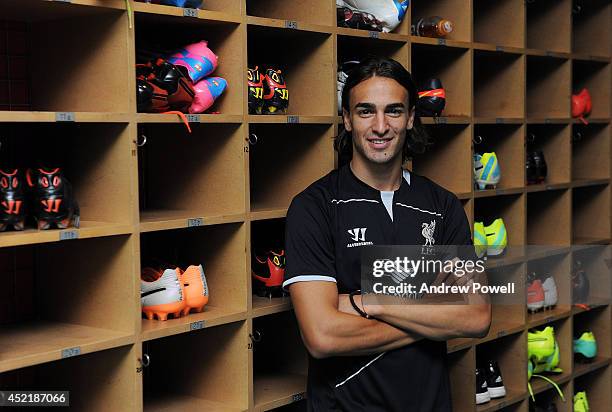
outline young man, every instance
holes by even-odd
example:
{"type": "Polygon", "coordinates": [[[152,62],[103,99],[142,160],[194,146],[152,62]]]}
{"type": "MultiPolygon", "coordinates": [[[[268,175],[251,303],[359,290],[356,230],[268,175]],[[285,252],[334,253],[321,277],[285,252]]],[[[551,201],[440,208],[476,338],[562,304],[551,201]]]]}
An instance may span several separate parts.
{"type": "Polygon", "coordinates": [[[364,305],[359,296],[355,296],[355,302],[362,315],[354,309],[347,294],[360,289],[360,251],[370,245],[472,245],[470,228],[461,204],[454,195],[425,178],[402,170],[403,161],[410,154],[424,151],[426,141],[415,113],[417,92],[409,73],[396,61],[384,58],[371,58],[359,64],[348,78],[342,94],[343,118],[346,131],[337,138],[336,145],[340,157],[351,161],[316,182],[294,198],[287,216],[286,240],[287,264],[284,286],[290,293],[304,342],[310,354],[307,395],[309,411],[451,411],[449,380],[445,364],[446,354],[445,340],[457,337],[481,337],[487,333],[490,323],[490,305],[364,305]],[[434,230],[424,233],[424,225],[434,230]]]}

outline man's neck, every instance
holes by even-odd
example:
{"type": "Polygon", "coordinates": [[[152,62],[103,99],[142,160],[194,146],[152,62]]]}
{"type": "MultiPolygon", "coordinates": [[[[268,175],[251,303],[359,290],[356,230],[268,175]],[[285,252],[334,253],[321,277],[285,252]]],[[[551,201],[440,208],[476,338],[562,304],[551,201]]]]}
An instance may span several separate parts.
{"type": "Polygon", "coordinates": [[[401,162],[395,161],[396,160],[383,164],[379,164],[368,162],[364,162],[353,158],[350,163],[349,166],[356,177],[370,186],[380,191],[394,191],[400,188],[402,176],[401,162]]]}

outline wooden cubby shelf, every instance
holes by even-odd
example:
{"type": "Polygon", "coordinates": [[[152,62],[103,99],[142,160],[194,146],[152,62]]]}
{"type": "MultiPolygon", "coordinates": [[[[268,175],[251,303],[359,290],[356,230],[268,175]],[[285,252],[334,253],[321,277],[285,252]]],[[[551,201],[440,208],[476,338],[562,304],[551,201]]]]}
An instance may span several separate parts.
{"type": "MultiPolygon", "coordinates": [[[[546,383],[544,380],[536,378],[532,378],[531,384],[534,391],[536,403],[538,405],[547,405],[552,404],[560,411],[573,411],[573,396],[570,382],[565,378],[551,376],[552,380],[559,384],[559,390],[564,394],[565,402],[560,396],[556,389],[552,385],[548,384],[543,386],[542,383],[546,383]]],[[[529,398],[530,405],[534,404],[530,398],[529,398]]]]}
{"type": "Polygon", "coordinates": [[[582,243],[595,241],[597,239],[610,239],[610,185],[600,185],[598,186],[582,187],[574,189],[572,200],[573,240],[582,243]]]}
{"type": "Polygon", "coordinates": [[[527,118],[540,117],[555,119],[564,119],[569,118],[570,112],[571,64],[569,60],[565,59],[549,57],[531,56],[527,56],[526,111],[527,118]]]}
{"type": "Polygon", "coordinates": [[[259,411],[268,410],[288,404],[305,397],[307,368],[307,355],[305,349],[301,343],[301,338],[293,312],[284,312],[253,319],[253,331],[259,338],[253,345],[253,372],[254,410],[259,411]],[[276,328],[277,322],[283,322],[284,329],[276,328]],[[284,359],[284,362],[276,362],[275,359],[284,359]]]}
{"type": "Polygon", "coordinates": [[[328,173],[333,167],[332,137],[333,137],[332,125],[276,125],[258,124],[249,126],[250,134],[255,134],[258,138],[256,144],[250,147],[249,156],[251,203],[251,212],[261,212],[288,208],[292,198],[311,183],[328,173]],[[282,174],[278,174],[277,170],[284,170],[282,174]]]}
{"type": "Polygon", "coordinates": [[[442,115],[449,118],[456,117],[471,117],[471,88],[472,80],[470,75],[472,68],[472,53],[469,49],[455,48],[443,48],[436,46],[417,44],[412,44],[411,59],[411,72],[418,88],[432,78],[439,78],[446,93],[446,103],[442,115]]]}
{"type": "Polygon", "coordinates": [[[484,43],[494,45],[521,48],[525,47],[525,12],[524,3],[510,0],[503,0],[495,2],[490,2],[486,0],[473,0],[473,41],[479,43],[484,43]]]}
{"type": "Polygon", "coordinates": [[[572,24],[573,52],[591,56],[610,57],[610,43],[605,41],[605,39],[611,39],[612,25],[610,18],[611,6],[609,1],[605,0],[587,0],[589,1],[580,2],[579,7],[574,10],[572,24]]]}
{"type": "MultiPolygon", "coordinates": [[[[451,20],[453,24],[453,31],[443,39],[450,41],[460,41],[469,43],[472,37],[471,14],[469,8],[459,0],[443,0],[443,1],[416,3],[411,5],[412,11],[412,23],[416,25],[419,19],[424,19],[433,16],[439,16],[451,20]]],[[[418,39],[430,39],[426,37],[419,37],[413,36],[412,41],[414,42],[418,39]]],[[[437,41],[436,38],[431,40],[437,41]]]]}
{"type": "Polygon", "coordinates": [[[571,15],[572,0],[553,1],[549,0],[544,1],[525,2],[527,20],[526,25],[527,32],[526,41],[526,47],[530,49],[536,49],[551,52],[569,53],[571,50],[571,15]],[[551,26],[556,29],[550,30],[551,26]]]}
{"type": "Polygon", "coordinates": [[[535,192],[527,194],[527,244],[532,245],[547,245],[564,246],[571,244],[571,214],[570,210],[571,200],[571,194],[569,190],[549,190],[544,192],[535,192]]]}
{"type": "MultiPolygon", "coordinates": [[[[136,114],[136,120],[139,124],[156,123],[175,123],[184,124],[180,117],[174,114],[164,114],[142,113],[136,114]]],[[[241,115],[208,114],[207,114],[200,114],[195,117],[196,121],[190,121],[190,123],[236,123],[237,124],[242,123],[243,119],[241,115]]],[[[189,126],[193,128],[193,125],[189,126]]]]}
{"type": "Polygon", "coordinates": [[[298,7],[294,4],[281,0],[246,0],[246,13],[249,17],[249,23],[252,16],[269,19],[296,21],[301,30],[303,23],[312,25],[325,27],[325,31],[335,27],[336,23],[335,8],[332,3],[318,0],[315,1],[305,2],[298,7]]]}
{"type": "Polygon", "coordinates": [[[523,106],[525,58],[518,54],[500,53],[476,50],[474,54],[474,116],[478,118],[494,118],[496,123],[503,122],[504,118],[515,119],[520,119],[524,116],[525,110],[523,106]],[[500,93],[501,89],[505,93],[500,93]]]}
{"type": "Polygon", "coordinates": [[[448,190],[457,193],[471,192],[472,182],[472,164],[470,148],[470,142],[472,131],[472,126],[466,125],[426,125],[426,130],[433,143],[426,153],[413,159],[412,164],[412,170],[418,174],[427,176],[448,190]],[[444,171],[439,168],[438,164],[445,164],[450,167],[444,171]]]}
{"type": "Polygon", "coordinates": [[[270,315],[276,313],[290,311],[292,308],[290,297],[272,297],[274,298],[261,297],[253,295],[252,300],[252,316],[255,317],[270,315]]]}
{"type": "Polygon", "coordinates": [[[246,322],[242,321],[184,334],[143,342],[142,353],[149,356],[150,364],[143,370],[144,410],[167,410],[178,407],[182,410],[207,410],[242,411],[248,408],[248,388],[249,384],[247,376],[248,352],[243,349],[247,346],[248,335],[246,322]],[[177,377],[181,377],[181,385],[176,384],[177,377]]]}
{"type": "Polygon", "coordinates": [[[67,112],[41,111],[0,111],[0,122],[5,123],[59,123],[65,121],[73,121],[76,123],[128,123],[132,117],[129,114],[125,113],[67,112]]]}
{"type": "Polygon", "coordinates": [[[245,281],[247,272],[246,259],[244,252],[246,241],[246,229],[243,222],[194,228],[187,231],[178,230],[146,233],[141,235],[141,268],[159,262],[180,267],[184,270],[191,265],[202,265],[208,286],[209,300],[202,313],[194,313],[175,319],[164,321],[142,319],[141,336],[143,341],[190,331],[199,323],[198,328],[205,328],[246,319],[247,306],[247,291],[245,281]]]}
{"type": "Polygon", "coordinates": [[[140,218],[142,231],[189,226],[189,219],[202,219],[201,224],[209,224],[243,220],[246,206],[244,164],[246,155],[243,126],[237,125],[201,124],[193,128],[193,133],[188,134],[182,125],[159,124],[157,125],[139,125],[139,134],[146,137],[145,145],[139,148],[139,170],[140,218]],[[235,165],[224,173],[218,173],[219,168],[229,164],[235,165]],[[168,156],[168,152],[176,155],[168,156]]]}
{"type": "Polygon", "coordinates": [[[93,352],[134,343],[135,327],[132,317],[124,315],[134,309],[136,302],[134,282],[123,274],[131,265],[132,246],[128,235],[111,237],[7,248],[0,249],[1,282],[6,286],[0,293],[2,303],[0,371],[6,371],[63,358],[68,354],[93,352]],[[98,302],[108,302],[103,308],[98,302]],[[86,255],[87,259],[77,258],[86,255]]]}
{"type": "Polygon", "coordinates": [[[574,60],[572,70],[572,93],[579,93],[584,87],[588,90],[592,100],[592,109],[590,113],[587,117],[587,121],[592,117],[595,119],[606,119],[610,117],[610,97],[605,90],[610,90],[611,86],[610,64],[606,63],[587,61],[574,60]]]}
{"type": "Polygon", "coordinates": [[[526,365],[527,361],[524,349],[525,345],[525,333],[521,333],[503,337],[491,342],[481,344],[476,347],[476,365],[484,368],[488,360],[496,361],[501,372],[506,392],[505,396],[480,405],[476,405],[476,412],[500,410],[503,406],[512,404],[521,400],[525,397],[526,393],[525,389],[527,380],[526,365]]]}
{"type": "Polygon", "coordinates": [[[610,390],[610,379],[612,379],[612,367],[608,366],[605,366],[575,378],[573,382],[573,386],[574,394],[580,391],[585,391],[587,395],[590,410],[604,410],[609,407],[610,403],[612,400],[612,394],[610,390]]]}
{"type": "MultiPolygon", "coordinates": [[[[207,111],[207,113],[218,113],[222,116],[227,115],[244,115],[243,96],[246,92],[244,77],[244,71],[240,71],[245,50],[244,33],[237,21],[221,21],[213,19],[191,18],[182,18],[165,15],[142,13],[135,13],[135,63],[145,63],[155,57],[163,56],[190,44],[204,40],[208,42],[208,46],[218,57],[218,66],[211,76],[219,76],[228,81],[228,87],[224,92],[207,111]],[[165,32],[171,32],[173,36],[165,36],[165,32]]],[[[201,118],[214,120],[214,116],[200,115],[201,118]]],[[[153,119],[157,115],[147,115],[144,119],[153,119]]],[[[160,115],[163,120],[173,118],[166,115],[160,115]]],[[[134,69],[130,73],[134,78],[134,69]]],[[[178,121],[178,116],[172,116],[178,121]]]]}
{"type": "Polygon", "coordinates": [[[182,18],[192,20],[214,21],[240,23],[241,22],[240,9],[240,1],[233,0],[228,2],[225,7],[220,6],[221,1],[210,1],[203,5],[203,9],[196,9],[196,15],[186,14],[182,8],[156,4],[149,4],[141,2],[133,2],[133,8],[134,12],[140,14],[148,14],[152,16],[159,16],[160,18],[169,17],[182,18]],[[220,12],[214,9],[220,9],[226,10],[229,12],[220,12]]]}
{"type": "Polygon", "coordinates": [[[138,355],[135,345],[123,346],[118,347],[80,356],[72,357],[43,364],[20,369],[0,374],[0,386],[5,390],[23,390],[52,391],[69,391],[70,409],[103,412],[110,410],[123,410],[130,411],[142,408],[142,401],[135,394],[139,392],[137,381],[137,376],[134,360],[138,355]]]}
{"type": "MultiPolygon", "coordinates": [[[[496,190],[485,190],[485,192],[495,192],[502,191],[507,194],[517,193],[521,192],[525,182],[524,153],[524,146],[522,142],[524,134],[524,127],[517,125],[487,125],[479,124],[474,127],[474,134],[477,138],[474,144],[474,152],[481,154],[487,152],[495,152],[497,156],[501,174],[500,180],[496,187],[496,190]]],[[[479,195],[481,191],[475,189],[474,196],[479,195]]]]}
{"type": "Polygon", "coordinates": [[[38,322],[28,322],[14,326],[1,327],[0,343],[2,347],[0,365],[0,372],[21,368],[61,359],[67,356],[66,351],[79,347],[79,354],[91,353],[134,343],[134,335],[101,328],[57,322],[40,321],[38,322]]]}
{"type": "Polygon", "coordinates": [[[27,111],[93,112],[128,113],[131,94],[125,85],[128,80],[127,67],[117,70],[116,62],[125,62],[128,58],[128,25],[124,23],[125,10],[112,8],[122,2],[114,1],[108,3],[110,7],[90,7],[96,3],[84,1],[67,7],[56,2],[24,1],[9,0],[2,3],[0,11],[3,20],[12,21],[12,26],[7,30],[13,34],[8,51],[12,63],[10,81],[10,102],[0,102],[0,110],[27,111]],[[39,64],[55,61],[60,55],[63,64],[39,64]],[[76,31],[80,36],[73,36],[76,31]],[[92,77],[96,78],[95,82],[91,81],[92,77]]]}
{"type": "Polygon", "coordinates": [[[612,125],[612,3],[608,0],[470,0],[412,1],[400,26],[389,33],[338,27],[336,4],[331,0],[206,0],[195,10],[131,0],[2,0],[0,6],[0,168],[60,167],[72,185],[80,208],[80,228],[37,230],[30,216],[24,231],[0,231],[0,388],[8,390],[70,390],[73,409],[92,411],[256,411],[301,412],[305,410],[308,359],[289,296],[262,297],[261,283],[252,277],[254,255],[285,247],[285,219],[293,197],[339,164],[332,143],[344,125],[338,109],[337,70],[345,62],[376,54],[391,57],[409,69],[418,88],[432,78],[441,79],[447,97],[442,116],[420,119],[433,143],[424,154],[413,156],[405,166],[458,195],[470,225],[504,218],[509,246],[504,255],[485,259],[489,284],[516,283],[515,296],[492,295],[492,324],[486,337],[451,339],[446,344],[453,410],[479,412],[529,412],[531,401],[527,385],[527,336],[529,329],[554,325],[564,373],[549,376],[559,385],[566,403],[546,380],[531,378],[537,404],[555,403],[559,411],[571,411],[573,394],[585,389],[592,410],[607,410],[612,402],[612,286],[610,271],[612,232],[612,125]],[[214,74],[228,80],[227,89],[205,113],[187,116],[191,133],[178,115],[137,112],[135,65],[203,40],[219,58],[214,74]],[[184,268],[202,263],[210,294],[203,312],[164,321],[146,319],[141,312],[140,277],[143,267],[174,265],[184,268]],[[289,90],[288,112],[275,115],[248,114],[246,69],[255,66],[280,68],[289,90]],[[507,392],[505,397],[476,406],[474,369],[490,358],[499,362],[507,392]],[[530,314],[526,306],[528,273],[554,276],[559,300],[556,306],[530,314]],[[473,155],[495,151],[502,175],[495,189],[474,189],[473,155]],[[455,30],[444,39],[416,36],[410,26],[431,15],[451,19],[455,30]],[[591,363],[580,363],[573,358],[573,339],[587,329],[595,332],[599,353],[591,363]],[[526,156],[531,151],[543,151],[548,171],[545,181],[527,184],[526,156]],[[571,117],[571,95],[587,87],[592,98],[592,111],[584,120],[571,117]],[[571,278],[579,265],[591,284],[585,306],[577,306],[571,278]]]}
{"type": "Polygon", "coordinates": [[[327,60],[333,51],[333,38],[329,33],[295,30],[256,25],[248,25],[247,35],[248,41],[248,61],[249,67],[268,65],[273,65],[281,70],[290,93],[287,115],[314,116],[328,116],[335,112],[336,100],[336,88],[332,79],[336,77],[331,65],[327,60]],[[320,67],[319,71],[310,70],[310,67],[320,67]],[[277,51],[283,50],[282,54],[277,51]]]}

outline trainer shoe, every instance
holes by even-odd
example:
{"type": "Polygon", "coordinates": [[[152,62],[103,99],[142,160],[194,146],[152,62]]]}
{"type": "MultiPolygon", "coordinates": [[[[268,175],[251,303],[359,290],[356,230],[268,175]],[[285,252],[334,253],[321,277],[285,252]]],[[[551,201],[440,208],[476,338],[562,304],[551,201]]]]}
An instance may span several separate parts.
{"type": "Polygon", "coordinates": [[[474,155],[473,164],[474,179],[478,189],[483,190],[488,187],[495,188],[499,181],[501,176],[501,172],[496,154],[494,151],[489,153],[477,154],[474,155]]]}
{"type": "Polygon", "coordinates": [[[589,406],[587,398],[586,393],[585,391],[581,391],[577,393],[576,393],[573,398],[574,402],[574,412],[589,412],[589,406]]]}
{"type": "Polygon", "coordinates": [[[474,222],[474,228],[473,241],[476,253],[478,258],[482,258],[486,254],[487,250],[487,238],[486,236],[483,222],[474,222]]]}
{"type": "Polygon", "coordinates": [[[18,169],[8,170],[0,170],[0,232],[4,231],[7,227],[11,226],[16,230],[24,230],[25,226],[26,211],[25,196],[25,183],[23,179],[23,175],[18,169]]]}
{"type": "Polygon", "coordinates": [[[571,279],[572,287],[572,300],[573,304],[579,305],[583,305],[587,304],[590,292],[590,283],[587,275],[584,269],[581,261],[577,260],[575,263],[574,271],[573,271],[571,279]]]}
{"type": "Polygon", "coordinates": [[[62,170],[59,168],[48,169],[44,168],[28,169],[26,173],[26,180],[33,193],[33,213],[39,230],[50,229],[54,224],[60,229],[64,229],[72,225],[78,228],[80,221],[80,214],[78,204],[74,196],[71,184],[65,177],[62,170]]]}
{"type": "Polygon", "coordinates": [[[506,390],[503,381],[501,372],[496,361],[490,360],[487,363],[487,388],[491,399],[494,399],[504,397],[506,394],[506,390]]]}
{"type": "Polygon", "coordinates": [[[548,326],[543,330],[534,330],[528,332],[528,358],[533,360],[537,363],[543,362],[550,356],[554,354],[555,350],[555,342],[554,329],[552,326],[548,326]]]}
{"type": "Polygon", "coordinates": [[[574,342],[573,349],[576,360],[584,362],[590,362],[594,360],[597,355],[597,343],[594,335],[592,331],[587,331],[582,333],[578,339],[574,339],[573,344],[574,342]]]}
{"type": "Polygon", "coordinates": [[[180,269],[166,269],[162,272],[151,268],[143,268],[141,275],[141,299],[142,311],[149,320],[153,320],[155,315],[159,320],[166,321],[169,314],[173,314],[175,318],[180,316],[186,306],[184,288],[182,283],[179,278],[180,269]]]}
{"type": "Polygon", "coordinates": [[[252,272],[252,276],[255,281],[253,285],[253,289],[258,296],[265,297],[283,296],[282,284],[284,277],[286,263],[284,250],[277,251],[269,251],[263,256],[253,253],[252,272]]]}
{"type": "Polygon", "coordinates": [[[536,277],[535,273],[531,273],[528,277],[527,296],[527,307],[530,312],[534,312],[544,307],[545,301],[545,295],[543,287],[541,281],[536,277]]]}
{"type": "Polygon", "coordinates": [[[487,385],[487,381],[485,373],[482,369],[478,368],[476,370],[476,404],[482,404],[490,401],[491,399],[488,389],[487,385]]]}
{"type": "Polygon", "coordinates": [[[190,265],[185,271],[180,273],[180,279],[184,288],[185,302],[185,307],[182,313],[185,317],[192,310],[197,313],[201,312],[209,299],[209,292],[206,279],[202,265],[190,265]]]}
{"type": "Polygon", "coordinates": [[[564,371],[558,367],[560,360],[560,353],[558,343],[555,338],[554,345],[554,349],[552,354],[544,359],[543,361],[539,362],[536,361],[533,372],[535,374],[545,372],[557,373],[561,373],[564,371]]]}
{"type": "Polygon", "coordinates": [[[507,244],[507,235],[506,228],[504,222],[502,218],[498,218],[489,225],[484,228],[487,241],[487,256],[496,256],[501,255],[505,251],[507,244]]]}
{"type": "Polygon", "coordinates": [[[550,308],[556,305],[558,301],[558,293],[556,283],[552,275],[547,276],[542,284],[542,286],[544,293],[544,308],[550,308]]]}

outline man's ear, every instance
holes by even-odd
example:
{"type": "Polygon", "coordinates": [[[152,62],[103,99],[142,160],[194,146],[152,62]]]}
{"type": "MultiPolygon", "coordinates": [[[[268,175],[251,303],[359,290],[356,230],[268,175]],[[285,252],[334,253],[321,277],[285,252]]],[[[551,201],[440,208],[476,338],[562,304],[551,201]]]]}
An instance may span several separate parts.
{"type": "Polygon", "coordinates": [[[352,132],[352,125],[349,112],[345,109],[343,107],[343,114],[342,114],[345,131],[352,132]]]}
{"type": "Polygon", "coordinates": [[[415,112],[416,108],[413,108],[410,113],[407,126],[407,130],[411,130],[413,127],[415,115],[415,112]]]}

